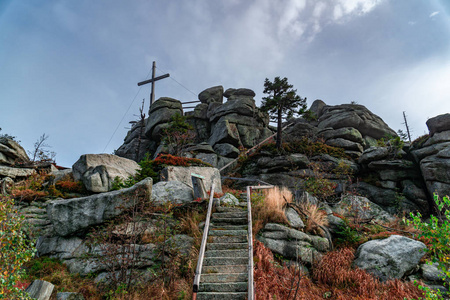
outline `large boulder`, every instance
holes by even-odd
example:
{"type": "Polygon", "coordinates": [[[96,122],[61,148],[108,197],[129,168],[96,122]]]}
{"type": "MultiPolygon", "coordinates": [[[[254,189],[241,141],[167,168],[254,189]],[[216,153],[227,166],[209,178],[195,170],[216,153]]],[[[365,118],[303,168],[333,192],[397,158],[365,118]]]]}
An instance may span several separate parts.
{"type": "Polygon", "coordinates": [[[3,177],[8,177],[13,179],[18,178],[24,178],[36,173],[37,172],[33,169],[29,168],[17,168],[6,166],[0,166],[0,178],[3,177]]]}
{"type": "Polygon", "coordinates": [[[17,163],[21,163],[28,162],[29,158],[25,150],[15,141],[11,139],[5,138],[0,138],[0,165],[6,165],[10,166],[17,163]]]}
{"type": "Polygon", "coordinates": [[[126,179],[130,176],[134,176],[140,167],[135,161],[110,154],[86,154],[81,156],[79,160],[72,166],[73,175],[75,180],[81,180],[85,186],[87,190],[98,193],[101,192],[107,192],[111,190],[114,179],[118,177],[122,180],[126,179]]]}
{"type": "Polygon", "coordinates": [[[207,103],[208,104],[212,102],[224,103],[223,102],[223,93],[224,91],[223,86],[216,86],[207,89],[203,91],[198,95],[198,99],[203,103],[207,103]]]}
{"type": "Polygon", "coordinates": [[[175,99],[166,97],[160,98],[152,104],[149,110],[149,117],[148,117],[145,129],[145,135],[153,140],[158,141],[160,140],[164,129],[168,128],[168,124],[171,120],[174,115],[178,114],[183,115],[182,105],[180,101],[175,99]]]}
{"type": "Polygon", "coordinates": [[[388,238],[381,240],[374,240],[364,243],[357,249],[356,256],[354,263],[356,266],[373,274],[382,280],[401,278],[417,267],[421,258],[425,255],[426,245],[421,242],[403,236],[393,235],[388,238]]]}
{"type": "Polygon", "coordinates": [[[46,281],[40,280],[34,280],[33,283],[28,286],[25,291],[32,299],[43,300],[48,300],[53,292],[54,286],[52,283],[46,281]]]}
{"type": "Polygon", "coordinates": [[[194,201],[193,189],[184,183],[179,181],[160,181],[153,186],[152,193],[152,202],[159,205],[162,205],[168,202],[175,204],[182,204],[194,201]]]}
{"type": "Polygon", "coordinates": [[[191,174],[196,174],[204,177],[205,179],[203,180],[206,190],[209,191],[213,182],[215,185],[215,193],[222,193],[221,175],[218,169],[210,167],[188,167],[172,166],[168,166],[162,170],[160,174],[161,180],[168,181],[176,181],[181,182],[188,186],[189,188],[193,189],[193,185],[192,181],[191,174]]]}
{"type": "Polygon", "coordinates": [[[349,104],[344,104],[340,105],[323,107],[321,116],[318,121],[319,121],[318,128],[323,129],[329,127],[336,129],[347,127],[351,127],[356,129],[364,136],[369,136],[376,139],[380,139],[386,136],[397,136],[396,132],[389,127],[382,119],[370,111],[363,105],[349,104]]]}
{"type": "Polygon", "coordinates": [[[435,117],[428,119],[426,123],[430,133],[430,136],[432,136],[436,133],[444,131],[449,131],[450,129],[450,113],[446,113],[446,114],[439,115],[435,117]]]}
{"type": "Polygon", "coordinates": [[[111,192],[98,194],[86,197],[67,199],[58,199],[49,203],[47,207],[47,214],[54,227],[56,234],[60,236],[67,236],[86,229],[91,226],[101,224],[107,220],[112,218],[122,213],[124,209],[132,205],[131,199],[138,197],[149,201],[152,194],[152,179],[148,178],[129,188],[111,192]]]}
{"type": "Polygon", "coordinates": [[[429,156],[425,158],[420,161],[420,168],[428,190],[430,197],[433,197],[433,193],[436,192],[442,196],[450,194],[450,146],[447,146],[435,154],[429,156]]]}

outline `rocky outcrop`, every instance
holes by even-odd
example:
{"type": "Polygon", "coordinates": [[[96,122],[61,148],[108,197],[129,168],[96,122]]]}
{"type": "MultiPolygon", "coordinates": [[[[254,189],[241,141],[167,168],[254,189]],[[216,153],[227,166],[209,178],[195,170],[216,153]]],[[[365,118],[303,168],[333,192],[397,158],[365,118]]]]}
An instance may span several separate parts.
{"type": "Polygon", "coordinates": [[[278,224],[272,223],[267,223],[260,235],[256,238],[260,241],[268,248],[277,253],[289,259],[295,260],[300,259],[306,263],[311,264],[321,258],[321,253],[330,250],[330,245],[328,240],[322,237],[309,235],[301,231],[278,224]]]}
{"type": "Polygon", "coordinates": [[[86,229],[91,226],[104,223],[105,221],[122,213],[123,209],[130,206],[132,203],[131,198],[140,196],[149,201],[152,193],[152,178],[148,178],[130,188],[81,198],[63,199],[58,199],[50,202],[47,207],[47,213],[57,235],[62,236],[67,236],[86,229]]]}
{"type": "Polygon", "coordinates": [[[390,279],[400,278],[412,271],[418,266],[420,260],[425,254],[426,247],[425,244],[403,236],[393,235],[388,238],[381,240],[374,240],[364,243],[357,249],[356,256],[354,263],[356,266],[369,272],[384,281],[390,279]]]}
{"type": "Polygon", "coordinates": [[[25,150],[15,141],[11,139],[5,138],[0,138],[0,165],[4,165],[11,166],[22,163],[29,162],[29,158],[25,150]]]}
{"type": "Polygon", "coordinates": [[[412,144],[413,149],[412,153],[416,161],[420,166],[421,173],[426,185],[429,197],[432,198],[435,192],[442,196],[450,194],[450,114],[444,114],[430,119],[426,122],[430,133],[419,146],[412,144]]]}
{"type": "Polygon", "coordinates": [[[160,181],[153,186],[152,195],[152,201],[156,204],[161,205],[170,202],[174,204],[181,204],[194,201],[193,189],[186,184],[182,182],[178,181],[160,181]]]}
{"type": "Polygon", "coordinates": [[[223,103],[223,93],[224,91],[223,86],[216,86],[207,89],[203,91],[198,95],[198,99],[203,103],[207,104],[214,103],[223,103]]]}
{"type": "Polygon", "coordinates": [[[122,180],[126,180],[130,176],[134,176],[140,167],[135,161],[110,154],[86,154],[81,156],[79,160],[73,165],[72,169],[73,175],[75,180],[81,180],[88,191],[99,193],[100,192],[107,192],[111,190],[114,179],[117,177],[122,180]]]}
{"type": "Polygon", "coordinates": [[[145,135],[155,141],[159,142],[163,133],[164,129],[168,128],[168,124],[171,120],[174,115],[178,114],[183,115],[182,105],[180,101],[175,99],[166,97],[160,98],[152,104],[149,110],[149,117],[148,117],[145,129],[145,135]]]}

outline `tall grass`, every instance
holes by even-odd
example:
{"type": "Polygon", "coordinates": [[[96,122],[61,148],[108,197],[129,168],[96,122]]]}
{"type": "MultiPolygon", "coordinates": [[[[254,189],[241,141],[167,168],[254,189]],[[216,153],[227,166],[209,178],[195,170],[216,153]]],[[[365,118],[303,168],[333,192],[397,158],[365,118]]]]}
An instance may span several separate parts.
{"type": "Polygon", "coordinates": [[[291,203],[293,198],[292,193],[285,187],[280,188],[276,187],[269,189],[259,190],[252,194],[252,208],[253,230],[253,234],[255,235],[268,223],[278,223],[289,224],[284,211],[286,203],[291,203]]]}

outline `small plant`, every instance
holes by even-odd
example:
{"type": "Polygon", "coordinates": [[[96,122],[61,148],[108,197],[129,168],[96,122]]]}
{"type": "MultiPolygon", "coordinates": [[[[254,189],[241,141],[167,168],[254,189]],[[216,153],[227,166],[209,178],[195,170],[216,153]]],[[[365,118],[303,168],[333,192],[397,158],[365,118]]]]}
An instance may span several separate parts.
{"type": "Polygon", "coordinates": [[[321,226],[328,226],[328,218],[326,212],[320,209],[318,205],[303,202],[300,206],[301,209],[308,217],[305,222],[305,231],[313,234],[318,235],[324,236],[325,234],[321,228],[321,226]]]}
{"type": "Polygon", "coordinates": [[[309,167],[313,172],[314,175],[303,181],[302,185],[304,190],[316,197],[320,200],[324,201],[329,197],[335,194],[335,192],[337,185],[336,183],[329,180],[329,179],[325,178],[325,174],[322,170],[321,164],[315,163],[309,163],[309,167]]]}
{"type": "MultiPolygon", "coordinates": [[[[444,276],[443,280],[450,279],[450,199],[447,195],[441,199],[437,193],[434,193],[434,201],[436,205],[437,216],[431,215],[429,221],[424,221],[420,213],[415,214],[411,212],[412,221],[410,221],[419,232],[419,237],[427,239],[431,245],[427,251],[431,256],[431,261],[438,263],[438,267],[444,276]]],[[[427,299],[435,299],[436,296],[433,291],[429,290],[427,291],[427,299]]]]}
{"type": "Polygon", "coordinates": [[[29,299],[29,297],[20,289],[15,286],[19,283],[25,272],[22,268],[22,265],[31,259],[34,255],[35,251],[33,243],[27,239],[25,234],[22,230],[24,225],[24,217],[19,215],[14,205],[14,201],[11,197],[0,195],[0,283],[0,299],[29,299]]]}
{"type": "Polygon", "coordinates": [[[172,147],[176,156],[181,156],[182,152],[186,147],[188,145],[194,142],[196,135],[193,126],[186,122],[186,117],[181,115],[177,113],[178,114],[173,115],[169,123],[169,127],[163,130],[164,134],[163,142],[172,147]]]}

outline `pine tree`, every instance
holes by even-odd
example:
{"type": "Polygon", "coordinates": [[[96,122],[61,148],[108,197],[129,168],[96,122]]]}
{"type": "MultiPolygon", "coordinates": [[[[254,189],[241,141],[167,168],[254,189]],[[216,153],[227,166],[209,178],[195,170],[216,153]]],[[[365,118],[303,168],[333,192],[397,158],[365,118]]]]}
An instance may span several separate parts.
{"type": "Polygon", "coordinates": [[[263,98],[261,109],[266,112],[268,112],[272,120],[277,120],[277,134],[276,143],[277,149],[281,149],[282,139],[282,126],[283,118],[289,119],[296,115],[302,114],[306,109],[306,98],[302,98],[296,94],[296,90],[288,82],[287,78],[280,79],[280,77],[276,77],[272,83],[267,77],[264,83],[264,93],[270,95],[263,98]]]}

